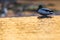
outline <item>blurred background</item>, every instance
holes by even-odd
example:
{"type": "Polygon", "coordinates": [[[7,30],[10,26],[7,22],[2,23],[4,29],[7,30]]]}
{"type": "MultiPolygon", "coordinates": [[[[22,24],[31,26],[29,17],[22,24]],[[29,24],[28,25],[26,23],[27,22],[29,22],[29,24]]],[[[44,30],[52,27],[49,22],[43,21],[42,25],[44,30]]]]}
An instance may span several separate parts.
{"type": "Polygon", "coordinates": [[[39,14],[35,11],[37,10],[39,5],[43,5],[43,6],[51,9],[54,10],[55,14],[53,15],[60,15],[60,1],[58,0],[0,0],[0,17],[17,17],[30,16],[39,16],[39,14]]]}

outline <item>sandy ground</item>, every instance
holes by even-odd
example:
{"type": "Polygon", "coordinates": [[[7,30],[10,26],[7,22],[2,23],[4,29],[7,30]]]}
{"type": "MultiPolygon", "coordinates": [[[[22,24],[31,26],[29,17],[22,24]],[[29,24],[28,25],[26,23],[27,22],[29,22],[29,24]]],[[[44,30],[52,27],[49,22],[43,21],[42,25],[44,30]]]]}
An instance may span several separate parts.
{"type": "Polygon", "coordinates": [[[37,16],[33,16],[31,17],[23,17],[9,18],[0,18],[0,40],[60,40],[60,16],[53,16],[53,18],[46,18],[40,19],[42,18],[38,19],[37,16]]]}

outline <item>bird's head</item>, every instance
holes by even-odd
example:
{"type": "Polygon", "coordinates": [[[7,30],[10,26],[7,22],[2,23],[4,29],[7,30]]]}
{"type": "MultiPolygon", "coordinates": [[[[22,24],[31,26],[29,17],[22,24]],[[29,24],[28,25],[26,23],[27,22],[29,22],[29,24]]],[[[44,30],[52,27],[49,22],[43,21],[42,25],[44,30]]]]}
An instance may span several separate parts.
{"type": "Polygon", "coordinates": [[[39,5],[38,9],[39,7],[39,9],[43,8],[43,5],[39,5]]]}

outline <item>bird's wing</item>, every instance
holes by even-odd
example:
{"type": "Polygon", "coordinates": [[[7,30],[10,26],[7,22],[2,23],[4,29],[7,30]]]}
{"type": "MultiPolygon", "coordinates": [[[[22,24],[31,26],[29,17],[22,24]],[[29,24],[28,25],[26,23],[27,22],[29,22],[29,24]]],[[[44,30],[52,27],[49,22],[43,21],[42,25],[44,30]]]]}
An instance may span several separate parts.
{"type": "Polygon", "coordinates": [[[40,9],[40,10],[37,11],[40,13],[45,14],[49,14],[49,12],[45,11],[40,9]]]}

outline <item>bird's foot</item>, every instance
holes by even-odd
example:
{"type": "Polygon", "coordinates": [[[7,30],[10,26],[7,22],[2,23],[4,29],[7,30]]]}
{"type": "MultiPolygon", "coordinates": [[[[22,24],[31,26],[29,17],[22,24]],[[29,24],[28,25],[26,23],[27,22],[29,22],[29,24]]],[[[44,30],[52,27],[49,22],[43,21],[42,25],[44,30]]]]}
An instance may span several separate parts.
{"type": "Polygon", "coordinates": [[[50,16],[38,16],[38,19],[43,18],[53,18],[50,16]]]}

